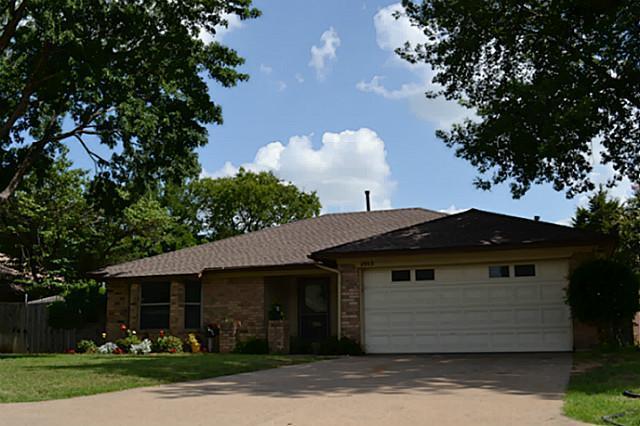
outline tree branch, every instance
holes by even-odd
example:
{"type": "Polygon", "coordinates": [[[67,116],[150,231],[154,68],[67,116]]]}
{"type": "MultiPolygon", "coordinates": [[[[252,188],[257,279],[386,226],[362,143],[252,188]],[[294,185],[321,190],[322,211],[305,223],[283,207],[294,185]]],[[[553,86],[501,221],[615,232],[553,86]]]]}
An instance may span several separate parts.
{"type": "Polygon", "coordinates": [[[8,23],[3,29],[2,33],[0,36],[0,53],[4,52],[8,45],[10,40],[14,35],[17,28],[18,24],[23,17],[26,10],[27,0],[23,0],[20,4],[17,9],[10,11],[11,16],[8,23]]]}

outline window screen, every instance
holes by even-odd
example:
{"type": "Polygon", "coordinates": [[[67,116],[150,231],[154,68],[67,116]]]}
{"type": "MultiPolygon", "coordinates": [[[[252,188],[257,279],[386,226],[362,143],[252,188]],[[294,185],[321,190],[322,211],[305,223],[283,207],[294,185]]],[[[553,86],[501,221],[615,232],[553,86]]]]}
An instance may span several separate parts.
{"type": "Polygon", "coordinates": [[[143,283],[141,287],[140,324],[140,329],[163,329],[169,327],[170,305],[170,283],[166,282],[152,282],[148,283],[143,283]]]}
{"type": "Polygon", "coordinates": [[[514,275],[517,277],[529,277],[537,275],[536,274],[535,264],[525,264],[523,265],[515,265],[514,268],[514,275]]]}
{"type": "Polygon", "coordinates": [[[410,270],[395,270],[391,271],[391,279],[393,282],[410,281],[411,279],[411,275],[410,270]]]}
{"type": "Polygon", "coordinates": [[[500,266],[490,266],[489,269],[489,277],[493,278],[508,277],[510,276],[509,271],[509,266],[505,266],[504,265],[500,266]]]}
{"type": "Polygon", "coordinates": [[[185,301],[184,312],[185,316],[184,321],[184,325],[186,329],[197,329],[201,328],[201,286],[200,282],[188,282],[185,286],[185,301]]]}
{"type": "Polygon", "coordinates": [[[415,271],[416,277],[416,281],[425,281],[434,280],[435,278],[435,273],[434,269],[418,269],[415,271]]]}

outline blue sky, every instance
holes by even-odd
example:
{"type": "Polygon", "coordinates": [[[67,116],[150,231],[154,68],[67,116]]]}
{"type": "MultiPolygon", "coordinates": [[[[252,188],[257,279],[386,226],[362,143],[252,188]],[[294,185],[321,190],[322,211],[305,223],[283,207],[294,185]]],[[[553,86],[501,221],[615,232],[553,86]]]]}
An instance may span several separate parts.
{"type": "Polygon", "coordinates": [[[364,206],[362,191],[372,190],[374,208],[424,207],[439,210],[472,207],[528,217],[539,215],[546,221],[565,221],[571,217],[580,199],[568,200],[548,186],[536,186],[521,200],[513,200],[505,184],[489,192],[477,190],[472,184],[476,171],[433,135],[436,130],[469,113],[441,100],[427,100],[422,94],[430,84],[431,71],[425,66],[412,66],[396,57],[392,50],[405,40],[420,41],[421,35],[404,20],[394,20],[391,15],[398,5],[387,1],[324,0],[320,1],[281,0],[271,1],[258,0],[254,3],[264,13],[260,18],[240,23],[231,18],[229,28],[216,36],[247,59],[241,70],[251,75],[250,81],[230,89],[210,84],[212,98],[223,107],[224,125],[209,128],[209,144],[199,151],[204,174],[211,176],[231,175],[241,165],[254,170],[268,170],[306,190],[317,190],[326,211],[360,210],[364,206]]]}

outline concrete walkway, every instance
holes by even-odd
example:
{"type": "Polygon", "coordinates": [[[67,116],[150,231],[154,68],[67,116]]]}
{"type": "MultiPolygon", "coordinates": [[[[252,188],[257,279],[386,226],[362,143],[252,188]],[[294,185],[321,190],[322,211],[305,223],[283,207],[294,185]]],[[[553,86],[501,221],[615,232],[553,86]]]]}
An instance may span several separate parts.
{"type": "Polygon", "coordinates": [[[152,387],[71,399],[34,403],[0,404],[0,425],[14,426],[35,425],[59,426],[146,425],[280,425],[284,426],[313,425],[403,425],[577,425],[561,415],[562,397],[567,384],[571,367],[571,356],[567,354],[506,354],[502,355],[438,356],[375,356],[339,359],[200,381],[152,387]]]}

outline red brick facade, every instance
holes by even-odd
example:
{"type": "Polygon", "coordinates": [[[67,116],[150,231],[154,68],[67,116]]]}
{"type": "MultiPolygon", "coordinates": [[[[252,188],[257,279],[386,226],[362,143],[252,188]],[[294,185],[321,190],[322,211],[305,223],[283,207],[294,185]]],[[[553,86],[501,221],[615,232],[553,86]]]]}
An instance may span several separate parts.
{"type": "Polygon", "coordinates": [[[269,353],[286,354],[290,352],[290,341],[289,324],[288,320],[272,320],[268,322],[268,339],[269,353]]]}
{"type": "Polygon", "coordinates": [[[107,287],[107,313],[106,332],[109,339],[114,339],[120,336],[120,324],[128,324],[129,320],[130,304],[130,287],[128,283],[124,282],[110,282],[107,287]]]}
{"type": "Polygon", "coordinates": [[[362,307],[361,300],[362,289],[358,270],[352,265],[341,265],[339,268],[341,275],[340,302],[340,312],[341,336],[352,339],[360,343],[362,331],[361,308],[362,307]]]}

